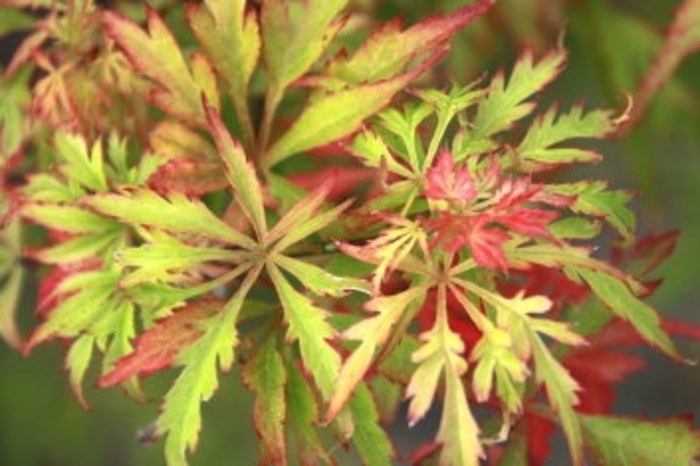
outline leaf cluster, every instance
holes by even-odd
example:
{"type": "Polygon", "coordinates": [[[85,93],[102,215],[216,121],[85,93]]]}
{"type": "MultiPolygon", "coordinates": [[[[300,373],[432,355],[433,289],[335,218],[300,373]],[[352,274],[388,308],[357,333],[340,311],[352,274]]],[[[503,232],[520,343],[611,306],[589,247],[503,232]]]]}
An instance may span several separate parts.
{"type": "MultiPolygon", "coordinates": [[[[83,405],[82,382],[93,359],[99,359],[98,387],[122,386],[132,397],[143,398],[142,378],[174,367],[178,374],[163,397],[154,434],[164,438],[167,464],[181,465],[196,447],[202,425],[201,404],[215,396],[221,373],[236,370],[255,397],[251,415],[260,438],[260,464],[334,463],[337,444],[350,448],[364,464],[390,464],[396,453],[384,426],[405,396],[410,426],[419,422],[435,403],[443,407],[434,445],[419,450],[415,460],[450,465],[475,465],[499,448],[504,459],[520,454],[533,415],[561,425],[575,464],[584,464],[584,446],[603,465],[631,425],[650,430],[649,424],[596,415],[582,409],[587,377],[577,378],[571,361],[603,332],[624,321],[630,334],[675,359],[682,359],[656,311],[642,300],[649,292],[642,280],[672,248],[673,238],[659,237],[645,251],[653,260],[634,275],[591,254],[605,227],[633,245],[634,216],[628,208],[630,193],[611,189],[605,180],[554,181],[553,170],[601,159],[589,141],[609,136],[624,118],[607,109],[539,108],[536,97],[563,71],[567,53],[559,46],[539,58],[524,50],[511,71],[447,90],[406,88],[444,57],[451,37],[491,8],[493,1],[483,0],[405,28],[396,21],[381,26],[356,47],[348,46],[355,15],[344,0],[256,2],[211,0],[184,5],[184,22],[168,19],[167,12],[148,7],[140,17],[128,9],[103,10],[88,0],[48,5],[49,15],[23,43],[0,83],[7,92],[0,143],[4,165],[17,156],[26,179],[9,197],[10,223],[2,233],[1,335],[27,352],[53,338],[68,342],[66,366],[73,389],[83,405]],[[41,322],[22,343],[8,313],[19,292],[22,269],[16,267],[23,247],[27,258],[47,268],[37,305],[41,322]],[[21,244],[21,221],[45,234],[40,244],[21,244]],[[488,407],[489,419],[479,423],[473,415],[475,406],[488,407]],[[39,80],[31,86],[27,76],[41,69],[39,80]],[[556,278],[562,287],[541,286],[556,278]]],[[[698,450],[697,440],[683,423],[673,421],[664,436],[684,442],[681,460],[698,450]]],[[[632,459],[654,453],[637,444],[621,454],[632,459]]],[[[24,10],[15,10],[27,28],[33,23],[24,10]]]]}

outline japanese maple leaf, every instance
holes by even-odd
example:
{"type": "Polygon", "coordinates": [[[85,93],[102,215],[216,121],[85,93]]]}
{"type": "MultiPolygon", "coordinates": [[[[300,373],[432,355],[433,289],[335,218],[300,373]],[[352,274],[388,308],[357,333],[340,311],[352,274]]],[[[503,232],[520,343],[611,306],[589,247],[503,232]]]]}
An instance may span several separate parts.
{"type": "Polygon", "coordinates": [[[514,296],[519,292],[524,291],[527,296],[540,295],[548,296],[552,302],[551,315],[558,316],[561,310],[572,304],[580,304],[590,293],[590,289],[585,285],[576,283],[568,278],[561,269],[547,267],[536,264],[531,264],[524,270],[512,271],[507,281],[503,281],[498,284],[499,291],[505,296],[514,296]]]}
{"type": "MultiPolygon", "coordinates": [[[[447,306],[449,327],[456,333],[459,334],[466,348],[473,348],[482,337],[482,333],[469,318],[462,305],[457,299],[452,292],[448,290],[447,295],[447,306]]],[[[428,293],[418,314],[417,319],[419,325],[422,331],[432,328],[434,324],[436,316],[436,304],[437,288],[432,288],[428,293]]]]}
{"type": "Polygon", "coordinates": [[[425,196],[430,199],[445,200],[460,200],[465,201],[472,200],[475,196],[477,192],[474,184],[474,180],[465,166],[460,166],[455,169],[452,153],[447,149],[443,149],[438,155],[436,161],[435,166],[429,170],[426,175],[427,184],[424,192],[425,196]]]}
{"type": "Polygon", "coordinates": [[[428,229],[433,231],[435,235],[431,245],[441,244],[446,252],[456,252],[465,247],[469,248],[475,261],[481,266],[487,268],[504,270],[508,269],[508,262],[503,251],[503,244],[510,239],[510,235],[502,229],[490,224],[490,219],[487,215],[465,216],[452,214],[448,212],[444,212],[437,218],[426,222],[428,229]]]}

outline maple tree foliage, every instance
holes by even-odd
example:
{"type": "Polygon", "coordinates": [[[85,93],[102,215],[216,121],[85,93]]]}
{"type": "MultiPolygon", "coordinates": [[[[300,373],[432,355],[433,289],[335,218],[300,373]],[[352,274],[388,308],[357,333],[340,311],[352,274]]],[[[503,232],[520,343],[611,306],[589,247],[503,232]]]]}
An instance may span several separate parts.
{"type": "Polygon", "coordinates": [[[345,37],[351,19],[347,1],[211,0],[184,5],[184,26],[192,42],[183,46],[178,27],[150,6],[138,21],[129,11],[107,11],[86,0],[48,5],[48,15],[20,47],[1,81],[16,89],[7,105],[28,109],[15,134],[2,139],[3,170],[19,170],[17,157],[25,155],[22,185],[1,187],[8,197],[2,234],[2,337],[25,352],[56,338],[69,344],[65,364],[76,398],[87,406],[81,387],[91,363],[99,361],[98,387],[120,386],[135,398],[144,398],[141,380],[152,373],[172,370],[178,374],[161,400],[154,436],[164,437],[167,464],[183,466],[197,445],[202,425],[201,404],[215,396],[221,372],[238,371],[255,400],[250,412],[259,441],[260,464],[334,464],[337,444],[350,445],[362,464],[388,465],[398,456],[386,428],[405,397],[409,426],[419,424],[433,405],[442,407],[434,441],[415,449],[411,462],[442,465],[539,464],[549,456],[548,440],[558,428],[565,434],[573,464],[647,461],[662,455],[645,440],[626,440],[637,429],[656,443],[677,442],[682,447],[662,454],[674,464],[690,464],[700,449],[699,437],[682,419],[659,423],[611,416],[615,384],[645,365],[626,348],[646,343],[676,360],[684,360],[671,337],[700,338],[693,325],[665,320],[644,300],[658,284],[651,274],[674,249],[675,232],[635,242],[629,192],[612,189],[605,180],[555,181],[554,170],[601,159],[588,143],[616,132],[629,115],[622,110],[538,106],[537,96],[565,69],[566,53],[560,43],[541,56],[526,48],[509,70],[446,90],[407,88],[446,55],[451,37],[490,10],[494,1],[482,0],[406,27],[397,21],[386,22],[353,49],[345,37]],[[22,281],[21,253],[48,270],[40,287],[36,327],[23,342],[6,308],[14,306],[22,281]],[[608,262],[592,254],[605,228],[621,237],[608,262]],[[48,233],[40,244],[21,244],[21,222],[48,233]],[[487,420],[476,419],[476,406],[490,413],[487,420]]]}

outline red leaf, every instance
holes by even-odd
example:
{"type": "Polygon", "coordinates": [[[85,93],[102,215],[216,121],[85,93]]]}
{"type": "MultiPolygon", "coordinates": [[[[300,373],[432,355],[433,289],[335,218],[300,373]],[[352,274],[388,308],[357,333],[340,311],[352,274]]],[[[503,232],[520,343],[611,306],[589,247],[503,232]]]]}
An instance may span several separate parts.
{"type": "Polygon", "coordinates": [[[612,261],[629,271],[634,276],[638,278],[644,278],[659,267],[673,252],[677,243],[680,233],[679,231],[671,231],[657,235],[649,235],[642,238],[635,242],[634,246],[629,250],[618,247],[613,248],[611,255],[612,261]]]}
{"type": "Polygon", "coordinates": [[[558,217],[558,213],[554,211],[548,211],[539,209],[517,208],[512,211],[507,213],[494,215],[492,220],[505,226],[518,233],[528,236],[536,236],[554,239],[548,229],[549,224],[558,217]]]}
{"type": "Polygon", "coordinates": [[[465,166],[461,166],[455,169],[453,157],[451,153],[448,149],[444,149],[438,154],[435,167],[430,169],[427,173],[427,184],[424,192],[426,197],[431,199],[458,200],[468,201],[473,199],[477,193],[473,179],[465,166]]]}
{"type": "Polygon", "coordinates": [[[479,216],[472,220],[470,230],[464,233],[467,237],[468,242],[475,260],[480,265],[488,268],[506,270],[507,268],[507,261],[503,252],[502,245],[511,237],[504,231],[494,227],[487,227],[489,220],[486,216],[479,216]]]}
{"type": "Polygon", "coordinates": [[[375,177],[377,173],[372,169],[353,167],[327,166],[326,167],[318,168],[310,172],[292,174],[288,176],[289,181],[309,191],[313,190],[325,183],[329,183],[330,189],[327,195],[327,199],[345,199],[363,183],[375,177]]]}
{"type": "Polygon", "coordinates": [[[443,212],[440,217],[426,222],[427,228],[434,231],[435,236],[431,244],[434,246],[441,243],[446,252],[456,252],[467,246],[470,250],[475,261],[481,266],[487,268],[505,270],[509,267],[502,247],[505,242],[510,239],[510,234],[495,226],[488,227],[489,219],[487,215],[478,215],[471,217],[453,215],[448,212],[443,212]]]}
{"type": "Polygon", "coordinates": [[[528,457],[527,464],[539,466],[544,464],[549,457],[550,449],[549,440],[556,430],[554,423],[548,419],[538,415],[531,411],[525,411],[524,420],[527,426],[527,445],[528,457]]]}
{"type": "Polygon", "coordinates": [[[615,393],[612,385],[623,380],[632,374],[644,368],[645,363],[642,358],[619,351],[594,345],[586,347],[576,347],[562,362],[570,371],[573,377],[579,382],[583,389],[579,394],[579,403],[576,407],[577,411],[590,414],[603,414],[611,411],[615,393]]]}
{"type": "Polygon", "coordinates": [[[215,300],[207,300],[186,305],[170,315],[157,320],[155,326],[147,330],[138,336],[135,343],[135,350],[128,355],[116,361],[114,369],[97,380],[97,387],[106,387],[119,384],[136,375],[146,376],[169,366],[180,351],[194,342],[201,336],[202,332],[197,329],[197,323],[218,311],[220,307],[220,302],[215,300]]]}

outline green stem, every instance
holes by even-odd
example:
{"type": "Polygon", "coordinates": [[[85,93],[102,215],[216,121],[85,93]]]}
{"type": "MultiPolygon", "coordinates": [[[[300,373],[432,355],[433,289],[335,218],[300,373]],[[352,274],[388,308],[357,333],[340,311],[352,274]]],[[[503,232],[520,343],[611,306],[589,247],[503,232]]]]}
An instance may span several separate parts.
{"type": "Polygon", "coordinates": [[[270,168],[266,150],[268,145],[276,112],[283,96],[282,88],[277,83],[271,82],[266,94],[264,111],[258,138],[256,150],[257,157],[261,163],[261,167],[266,171],[270,168]]]}
{"type": "Polygon", "coordinates": [[[255,132],[252,121],[247,98],[239,96],[245,96],[246,92],[241,93],[231,92],[230,94],[238,120],[240,126],[243,146],[246,153],[252,155],[255,147],[255,132]]]}

